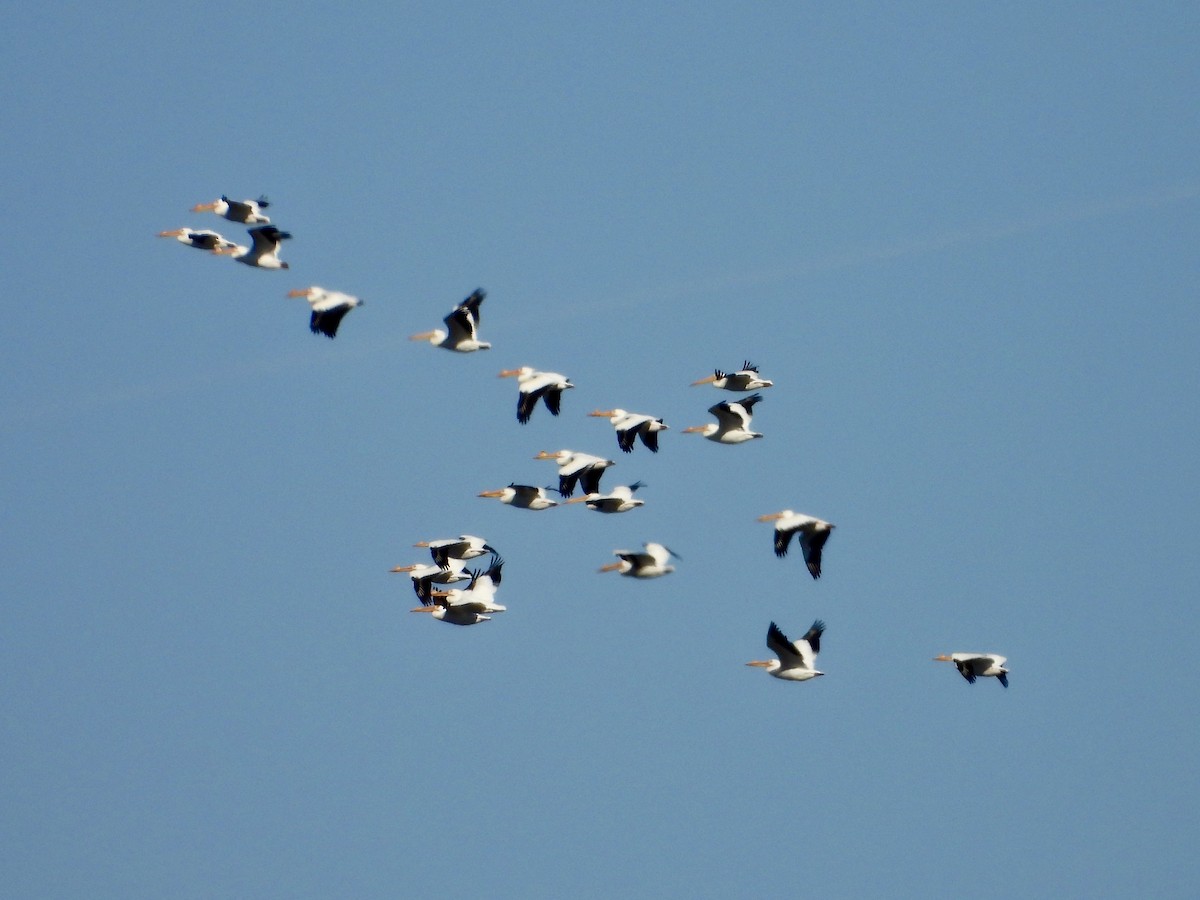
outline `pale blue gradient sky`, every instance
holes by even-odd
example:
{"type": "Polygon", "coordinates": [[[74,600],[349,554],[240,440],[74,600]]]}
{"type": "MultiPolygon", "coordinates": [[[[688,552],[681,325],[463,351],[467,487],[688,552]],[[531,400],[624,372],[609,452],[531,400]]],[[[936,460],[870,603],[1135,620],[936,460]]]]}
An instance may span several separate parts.
{"type": "Polygon", "coordinates": [[[1197,445],[1200,144],[1195,4],[1057,6],[734,4],[455,4],[154,7],[120,4],[8,9],[0,46],[5,279],[0,667],[0,892],[19,897],[741,897],[784,891],[824,896],[1189,896],[1197,877],[1197,445]],[[502,617],[462,630],[408,614],[413,593],[389,567],[422,559],[414,541],[482,533],[506,556],[502,617]],[[528,514],[474,496],[512,481],[549,484],[554,468],[531,457],[563,447],[620,456],[605,484],[646,481],[644,510],[608,518],[575,507],[528,514]],[[270,197],[291,271],[257,272],[153,237],[177,226],[240,228],[187,210],[220,194],[270,197]],[[680,434],[723,395],[688,383],[748,357],[776,382],[755,412],[764,440],[731,449],[680,434]],[[837,522],[820,583],[771,554],[770,528],[754,518],[787,506],[837,522]],[[785,685],[741,664],[762,655],[769,620],[798,636],[818,616],[827,622],[819,681],[785,685]],[[489,289],[482,332],[495,349],[464,357],[407,342],[478,285],[489,289]],[[495,373],[523,363],[564,372],[577,384],[560,416],[515,423],[515,386],[495,373]],[[670,424],[659,455],[619,455],[610,427],[584,413],[610,405],[659,414],[670,424]],[[659,539],[684,557],[673,576],[644,584],[595,573],[615,549],[659,539]],[[285,292],[315,283],[364,296],[333,343],[308,334],[306,306],[285,292]],[[934,654],[987,649],[1009,656],[1012,687],[965,683],[934,654]]]}

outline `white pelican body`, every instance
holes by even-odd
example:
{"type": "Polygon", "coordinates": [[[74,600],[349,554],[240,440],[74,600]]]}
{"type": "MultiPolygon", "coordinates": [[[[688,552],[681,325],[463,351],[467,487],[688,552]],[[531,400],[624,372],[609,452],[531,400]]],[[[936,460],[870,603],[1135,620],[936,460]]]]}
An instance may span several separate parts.
{"type": "Polygon", "coordinates": [[[718,421],[702,426],[694,426],[684,429],[684,433],[697,433],[712,441],[727,444],[736,444],[763,437],[762,433],[751,431],[749,427],[752,417],[753,406],[763,398],[758,393],[739,401],[724,401],[709,408],[708,412],[716,417],[718,421]]]}
{"type": "Polygon", "coordinates": [[[543,400],[546,409],[554,416],[559,416],[562,392],[575,387],[566,377],[558,373],[540,371],[527,366],[500,372],[498,377],[517,377],[519,395],[518,395],[517,418],[522,425],[528,422],[539,398],[543,400]]]}
{"type": "Polygon", "coordinates": [[[262,225],[248,230],[252,240],[252,247],[236,246],[229,248],[220,248],[214,251],[219,254],[232,256],[235,260],[249,266],[267,269],[289,269],[288,263],[280,260],[278,254],[282,241],[292,237],[291,233],[283,232],[272,225],[262,225]]]}
{"type": "Polygon", "coordinates": [[[774,551],[776,556],[782,558],[787,554],[789,545],[793,535],[798,534],[801,548],[808,570],[814,579],[821,578],[821,561],[823,548],[835,525],[808,515],[795,513],[791,510],[784,510],[778,513],[761,516],[757,520],[761,522],[775,521],[774,542],[774,551]]]}
{"type": "Polygon", "coordinates": [[[215,252],[222,249],[231,249],[237,246],[234,242],[228,240],[215,231],[209,230],[194,230],[187,227],[159,232],[159,237],[174,237],[181,243],[196,248],[215,252]]]}
{"type": "Polygon", "coordinates": [[[587,494],[599,493],[599,482],[605,468],[612,466],[615,462],[587,454],[568,450],[562,450],[555,452],[541,451],[534,459],[554,459],[559,467],[559,493],[564,497],[570,497],[573,493],[577,482],[582,484],[583,489],[587,494]]]}
{"type": "Polygon", "coordinates": [[[1006,657],[995,654],[958,652],[947,655],[939,655],[934,661],[950,661],[954,663],[960,673],[968,682],[973,684],[977,677],[985,676],[997,678],[1004,688],[1008,688],[1006,657]]]}
{"type": "Polygon", "coordinates": [[[443,320],[447,330],[438,329],[409,336],[412,341],[427,341],[435,346],[458,352],[470,352],[491,348],[491,344],[477,339],[477,330],[480,323],[480,306],[486,297],[486,292],[481,288],[476,290],[452,310],[443,320]]]}
{"type": "Polygon", "coordinates": [[[631,510],[644,505],[643,500],[633,498],[633,493],[644,485],[639,481],[629,486],[620,485],[616,487],[607,495],[592,493],[565,501],[569,504],[578,503],[586,503],[588,509],[604,513],[619,513],[631,510]]]}
{"type": "Polygon", "coordinates": [[[389,571],[393,573],[407,573],[411,578],[414,590],[423,604],[429,599],[433,584],[451,584],[471,578],[464,572],[465,560],[448,558],[446,566],[418,564],[395,567],[389,571]]]}
{"type": "Polygon", "coordinates": [[[494,555],[490,566],[485,572],[471,571],[471,582],[466,590],[453,589],[449,591],[432,591],[428,600],[422,599],[422,606],[410,611],[414,612],[431,612],[434,617],[451,624],[468,625],[491,619],[489,613],[506,612],[506,607],[495,602],[496,591],[501,579],[503,560],[494,555]]]}
{"type": "Polygon", "coordinates": [[[191,211],[196,212],[211,211],[228,220],[248,225],[269,224],[271,220],[261,212],[270,205],[265,196],[261,196],[256,200],[231,201],[224,195],[219,199],[208,203],[195,205],[191,211]]]}
{"type": "Polygon", "coordinates": [[[508,505],[518,508],[537,511],[557,506],[557,502],[546,495],[546,489],[528,485],[519,485],[511,483],[506,488],[486,491],[478,493],[478,497],[495,498],[508,505]]]}
{"type": "Polygon", "coordinates": [[[711,384],[717,388],[737,392],[756,390],[773,386],[772,381],[761,378],[757,367],[746,361],[740,371],[732,373],[726,373],[716,369],[714,375],[694,382],[692,386],[711,384]]]}
{"type": "Polygon", "coordinates": [[[661,418],[643,414],[631,413],[619,408],[608,410],[595,410],[587,415],[608,418],[616,431],[619,448],[629,454],[633,449],[635,438],[640,438],[643,444],[653,452],[658,453],[658,432],[669,429],[661,418]]]}
{"type": "Polygon", "coordinates": [[[601,572],[616,571],[625,576],[645,579],[659,577],[673,572],[676,568],[668,563],[669,557],[674,556],[678,559],[678,555],[662,544],[651,542],[644,544],[644,551],[616,550],[613,554],[619,557],[619,561],[605,565],[597,571],[601,572]]]}
{"type": "Polygon", "coordinates": [[[332,291],[314,285],[304,289],[297,289],[289,292],[288,297],[305,297],[311,308],[310,329],[313,334],[323,334],[331,339],[335,337],[342,319],[351,309],[364,304],[360,298],[337,291],[332,291]]]}
{"type": "Polygon", "coordinates": [[[445,567],[450,559],[467,560],[489,553],[495,555],[496,551],[483,538],[471,535],[461,535],[456,539],[444,539],[418,542],[414,547],[428,548],[435,564],[445,567]]]}
{"type": "Polygon", "coordinates": [[[815,669],[815,663],[819,650],[819,642],[825,628],[823,621],[816,620],[804,637],[794,642],[790,641],[774,622],[770,623],[767,636],[767,646],[777,655],[777,659],[751,661],[745,665],[765,668],[768,674],[780,679],[794,681],[806,681],[825,674],[815,669]]]}

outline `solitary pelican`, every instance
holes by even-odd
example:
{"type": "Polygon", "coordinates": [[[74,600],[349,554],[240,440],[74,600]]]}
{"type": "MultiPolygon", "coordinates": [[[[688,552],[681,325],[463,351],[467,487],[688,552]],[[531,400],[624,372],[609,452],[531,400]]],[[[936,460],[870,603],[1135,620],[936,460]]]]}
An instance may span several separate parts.
{"type": "Polygon", "coordinates": [[[694,382],[690,386],[695,386],[712,383],[714,387],[731,391],[742,392],[770,387],[774,385],[772,381],[761,378],[757,367],[747,361],[739,372],[727,373],[715,369],[714,375],[694,382]]]}
{"type": "Polygon", "coordinates": [[[616,487],[607,495],[592,493],[565,501],[568,504],[585,503],[588,509],[610,514],[628,511],[644,505],[644,500],[633,498],[633,493],[645,485],[639,481],[629,486],[622,485],[616,487]]]}
{"type": "Polygon", "coordinates": [[[599,493],[599,482],[604,470],[608,467],[614,465],[614,461],[605,459],[587,454],[564,449],[556,452],[541,451],[533,458],[555,460],[559,468],[559,492],[562,497],[571,497],[577,483],[581,483],[584,492],[590,494],[599,493]]]}
{"type": "Polygon", "coordinates": [[[305,297],[311,308],[310,329],[313,334],[323,334],[331,339],[335,337],[341,321],[347,313],[355,307],[363,305],[363,301],[357,297],[337,291],[332,291],[314,285],[304,289],[296,289],[289,292],[288,297],[305,297]]]}
{"type": "Polygon", "coordinates": [[[486,296],[486,292],[481,288],[476,290],[457,306],[443,319],[447,330],[437,329],[409,336],[412,341],[427,341],[435,346],[459,352],[470,352],[491,348],[491,344],[477,339],[477,331],[480,320],[480,306],[486,296]]]}
{"type": "Polygon", "coordinates": [[[228,240],[215,231],[205,229],[197,230],[186,228],[176,229],[159,232],[158,237],[174,237],[181,243],[194,248],[210,251],[215,251],[225,248],[234,248],[238,245],[228,240]]]}
{"type": "Polygon", "coordinates": [[[767,646],[777,655],[779,659],[750,661],[747,666],[766,668],[768,674],[780,679],[796,681],[805,681],[825,674],[814,668],[819,649],[820,638],[825,629],[824,623],[817,619],[804,637],[794,642],[790,641],[774,622],[770,623],[767,636],[767,646]]]}
{"type": "Polygon", "coordinates": [[[786,555],[793,535],[799,533],[799,541],[808,570],[814,579],[821,578],[821,566],[822,550],[835,525],[808,515],[796,514],[791,509],[758,517],[759,522],[775,521],[774,550],[776,556],[781,558],[786,555]]]}
{"type": "Polygon", "coordinates": [[[995,654],[988,654],[959,652],[946,655],[940,655],[934,658],[935,661],[949,661],[954,663],[960,673],[968,682],[973,684],[979,676],[996,677],[1004,688],[1008,688],[1006,657],[995,654]]]}
{"type": "Polygon", "coordinates": [[[643,414],[631,413],[618,408],[607,410],[596,410],[588,414],[589,416],[607,418],[616,430],[618,444],[621,450],[626,453],[632,452],[635,439],[639,437],[644,445],[654,453],[658,453],[658,432],[669,429],[661,418],[643,414]]]}
{"type": "Polygon", "coordinates": [[[517,417],[519,423],[524,424],[528,422],[539,398],[543,400],[546,409],[554,416],[559,416],[562,392],[575,387],[566,377],[558,373],[541,371],[525,366],[501,371],[498,377],[517,377],[519,395],[518,396],[517,417]]]}
{"type": "Polygon", "coordinates": [[[511,483],[506,488],[484,491],[477,495],[483,498],[495,498],[508,505],[518,508],[533,510],[542,510],[557,506],[557,502],[546,496],[546,489],[528,485],[519,485],[511,483]]]}
{"type": "Polygon", "coordinates": [[[288,263],[280,260],[278,254],[282,241],[292,237],[291,233],[283,232],[273,225],[262,225],[248,230],[252,243],[252,247],[236,246],[215,249],[214,253],[221,255],[229,255],[237,261],[249,266],[267,269],[289,269],[288,263]]]}
{"type": "Polygon", "coordinates": [[[684,429],[684,433],[697,433],[712,441],[727,444],[736,444],[763,437],[762,433],[749,430],[753,406],[763,398],[756,393],[740,401],[724,401],[709,408],[708,412],[718,419],[717,423],[710,423],[703,426],[692,426],[684,429]]]}
{"type": "Polygon", "coordinates": [[[619,557],[619,561],[602,566],[598,571],[603,572],[616,571],[625,576],[645,579],[657,577],[673,572],[676,568],[668,563],[668,559],[673,556],[677,559],[681,558],[662,544],[650,542],[644,544],[644,552],[625,550],[616,550],[613,554],[619,557]]]}
{"type": "Polygon", "coordinates": [[[219,200],[194,206],[192,212],[199,212],[211,211],[228,220],[248,225],[263,224],[270,224],[270,218],[260,212],[270,205],[266,197],[261,195],[257,200],[231,201],[224,194],[219,200]]]}

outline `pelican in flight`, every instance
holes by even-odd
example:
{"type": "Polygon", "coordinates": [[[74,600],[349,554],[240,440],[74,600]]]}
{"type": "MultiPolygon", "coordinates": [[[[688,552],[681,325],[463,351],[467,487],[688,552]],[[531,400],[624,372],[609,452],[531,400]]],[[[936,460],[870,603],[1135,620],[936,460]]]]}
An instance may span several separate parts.
{"type": "Polygon", "coordinates": [[[613,488],[609,494],[592,493],[565,501],[568,504],[585,503],[588,509],[604,513],[619,513],[631,510],[644,505],[643,500],[633,498],[633,493],[646,485],[638,481],[628,486],[623,485],[613,488]]]}
{"type": "Polygon", "coordinates": [[[423,605],[430,597],[433,584],[450,584],[469,579],[469,575],[464,572],[465,560],[448,558],[446,566],[418,564],[394,567],[389,572],[396,573],[408,573],[412,581],[414,590],[423,605]]]}
{"type": "Polygon", "coordinates": [[[614,465],[614,461],[579,452],[564,449],[556,452],[540,451],[534,459],[555,460],[559,468],[559,494],[564,497],[570,497],[574,492],[576,484],[580,483],[585,493],[591,494],[599,493],[599,482],[604,470],[608,467],[614,465]]]}
{"type": "Polygon", "coordinates": [[[758,368],[746,360],[742,369],[733,373],[726,373],[720,370],[715,370],[714,375],[694,382],[691,386],[710,384],[717,388],[737,392],[742,392],[771,387],[773,382],[760,377],[758,368]]]}
{"type": "Polygon", "coordinates": [[[447,330],[439,329],[411,335],[409,340],[418,341],[427,341],[436,346],[459,352],[469,352],[491,348],[491,344],[477,339],[477,330],[480,323],[480,307],[486,296],[486,292],[481,288],[476,290],[454,308],[443,320],[447,330]]]}
{"type": "Polygon", "coordinates": [[[546,488],[511,483],[506,488],[484,491],[478,494],[479,497],[499,499],[503,503],[518,508],[537,511],[557,506],[557,502],[546,495],[546,488]]]}
{"type": "Polygon", "coordinates": [[[949,661],[954,663],[960,673],[968,683],[974,683],[977,677],[983,676],[996,677],[1004,688],[1008,687],[1007,674],[1009,670],[1005,667],[1006,657],[995,654],[957,652],[947,655],[940,655],[934,658],[935,661],[949,661]]]}
{"type": "Polygon", "coordinates": [[[248,225],[269,224],[271,219],[261,212],[270,205],[266,197],[262,195],[256,200],[230,201],[224,194],[220,199],[207,203],[195,205],[191,212],[205,212],[210,211],[228,220],[248,225]]]}
{"type": "Polygon", "coordinates": [[[429,549],[434,563],[440,566],[446,566],[449,559],[467,560],[489,553],[495,555],[496,551],[483,538],[465,534],[456,539],[443,539],[431,541],[423,541],[416,543],[414,547],[429,549]]]}
{"type": "Polygon", "coordinates": [[[562,392],[575,387],[566,377],[558,373],[539,371],[526,366],[502,371],[498,377],[517,377],[518,393],[517,418],[519,423],[524,424],[528,422],[539,399],[542,399],[547,410],[554,416],[559,416],[562,392]]]}
{"type": "Polygon", "coordinates": [[[293,237],[290,233],[284,232],[272,225],[262,225],[248,230],[252,240],[252,247],[238,246],[219,248],[213,252],[222,255],[229,255],[237,261],[249,266],[267,269],[289,269],[288,263],[280,260],[278,255],[282,241],[293,237]]]}
{"type": "Polygon", "coordinates": [[[335,337],[339,326],[345,315],[355,307],[363,305],[363,301],[357,297],[337,291],[332,291],[314,285],[304,289],[296,289],[289,292],[288,297],[305,297],[311,308],[310,329],[313,334],[323,334],[331,339],[335,337]]]}
{"type": "Polygon", "coordinates": [[[658,453],[658,432],[669,429],[661,418],[643,414],[631,413],[619,408],[607,410],[596,410],[588,414],[589,416],[607,418],[616,430],[618,443],[621,450],[626,453],[632,452],[635,439],[640,437],[643,444],[654,453],[658,453]]]}
{"type": "Polygon", "coordinates": [[[758,517],[759,522],[775,521],[774,540],[774,551],[776,556],[781,558],[786,555],[793,535],[798,533],[800,546],[808,569],[814,579],[821,578],[821,566],[822,550],[832,531],[836,526],[830,523],[811,516],[795,513],[791,509],[758,517]]]}
{"type": "Polygon", "coordinates": [[[702,426],[692,426],[684,429],[684,433],[697,433],[712,441],[727,444],[736,444],[763,437],[762,433],[749,430],[753,406],[762,399],[761,394],[756,393],[740,401],[724,401],[709,408],[708,412],[716,417],[718,421],[702,426]]]}
{"type": "Polygon", "coordinates": [[[159,232],[158,237],[174,237],[181,243],[195,248],[214,252],[225,248],[236,248],[237,244],[226,239],[217,232],[210,230],[195,230],[187,227],[159,232]]]}
{"type": "Polygon", "coordinates": [[[625,576],[645,579],[657,577],[673,572],[675,567],[667,563],[670,557],[681,558],[662,544],[650,542],[644,544],[644,551],[617,550],[613,552],[620,560],[601,567],[598,572],[616,571],[625,576]]]}
{"type": "Polygon", "coordinates": [[[778,659],[750,661],[747,666],[766,668],[768,674],[781,679],[795,681],[806,681],[825,674],[814,668],[819,649],[820,638],[826,628],[822,620],[816,620],[806,634],[799,640],[791,642],[775,623],[771,621],[767,635],[767,647],[777,655],[778,659]]]}

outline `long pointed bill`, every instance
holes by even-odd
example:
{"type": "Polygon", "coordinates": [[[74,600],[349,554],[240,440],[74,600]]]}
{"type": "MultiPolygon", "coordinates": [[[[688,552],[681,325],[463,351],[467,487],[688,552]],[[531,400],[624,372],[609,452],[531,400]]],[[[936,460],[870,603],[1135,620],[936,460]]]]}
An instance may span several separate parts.
{"type": "Polygon", "coordinates": [[[392,573],[406,573],[411,572],[417,569],[418,565],[410,565],[395,567],[388,571],[392,573]]]}
{"type": "Polygon", "coordinates": [[[502,489],[490,490],[481,492],[476,496],[484,498],[496,498],[501,497],[504,493],[502,489]]]}
{"type": "Polygon", "coordinates": [[[306,288],[307,289],[296,289],[289,291],[287,296],[292,298],[303,297],[307,298],[310,293],[310,289],[306,288]]]}
{"type": "Polygon", "coordinates": [[[713,375],[697,381],[692,382],[690,386],[697,386],[712,383],[716,381],[716,375],[713,375]]]}
{"type": "Polygon", "coordinates": [[[425,612],[426,613],[431,613],[439,607],[433,606],[423,606],[411,609],[410,612],[417,613],[425,612]]]}
{"type": "Polygon", "coordinates": [[[216,201],[204,204],[198,204],[192,208],[191,212],[203,212],[216,210],[216,201]]]}
{"type": "Polygon", "coordinates": [[[428,341],[432,339],[434,335],[433,330],[421,333],[412,335],[409,338],[410,341],[428,341]]]}
{"type": "Polygon", "coordinates": [[[515,377],[520,375],[521,371],[520,369],[508,369],[500,372],[497,377],[515,377]]]}
{"type": "Polygon", "coordinates": [[[564,501],[562,505],[565,505],[586,502],[587,500],[592,499],[592,495],[587,495],[585,496],[577,497],[564,501]]]}
{"type": "Polygon", "coordinates": [[[700,433],[704,431],[705,426],[690,426],[683,429],[681,433],[700,433]]]}
{"type": "Polygon", "coordinates": [[[753,661],[745,663],[746,666],[767,668],[770,667],[771,663],[770,661],[753,661]]]}
{"type": "Polygon", "coordinates": [[[158,237],[178,237],[184,233],[184,229],[176,229],[174,230],[162,231],[158,233],[158,237]]]}
{"type": "Polygon", "coordinates": [[[596,417],[611,418],[615,414],[613,410],[603,411],[605,410],[595,410],[587,414],[591,417],[596,417]]]}
{"type": "Polygon", "coordinates": [[[615,562],[606,565],[597,570],[599,573],[605,572],[616,571],[620,569],[621,563],[619,562],[615,562]]]}
{"type": "Polygon", "coordinates": [[[777,513],[773,514],[768,514],[757,517],[757,521],[761,522],[776,521],[782,517],[782,513],[777,513]]]}
{"type": "Polygon", "coordinates": [[[542,450],[533,458],[540,460],[553,459],[557,459],[557,454],[542,450]]]}

